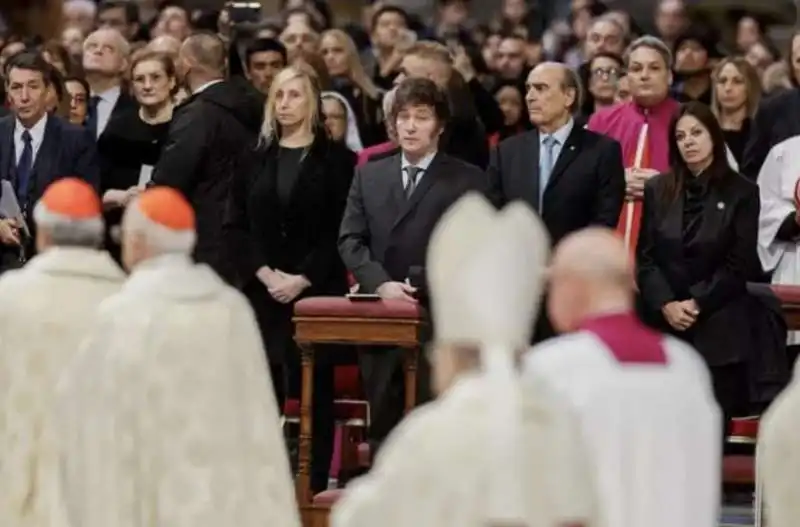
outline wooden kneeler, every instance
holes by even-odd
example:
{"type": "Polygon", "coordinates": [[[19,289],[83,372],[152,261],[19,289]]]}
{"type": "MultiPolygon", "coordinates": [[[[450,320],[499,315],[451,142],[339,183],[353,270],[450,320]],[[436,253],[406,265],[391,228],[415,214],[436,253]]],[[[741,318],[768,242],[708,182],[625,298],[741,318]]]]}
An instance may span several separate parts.
{"type": "Polygon", "coordinates": [[[311,413],[315,346],[319,344],[333,344],[371,346],[392,346],[407,349],[404,362],[405,402],[406,413],[413,409],[416,401],[417,373],[421,336],[425,323],[424,310],[417,305],[402,301],[353,301],[343,297],[313,297],[298,301],[294,308],[295,340],[301,352],[302,379],[299,440],[298,473],[296,480],[296,494],[304,527],[327,527],[330,509],[338,495],[338,491],[323,492],[315,500],[310,487],[311,443],[312,433],[311,413]]]}

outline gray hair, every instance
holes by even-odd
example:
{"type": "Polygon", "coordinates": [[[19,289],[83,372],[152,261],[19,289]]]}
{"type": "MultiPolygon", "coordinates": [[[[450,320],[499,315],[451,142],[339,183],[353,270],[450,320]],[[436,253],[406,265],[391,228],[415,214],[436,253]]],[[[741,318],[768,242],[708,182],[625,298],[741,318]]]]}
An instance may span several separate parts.
{"type": "Polygon", "coordinates": [[[47,227],[43,228],[49,235],[53,246],[66,247],[98,248],[103,242],[103,233],[102,226],[98,230],[94,225],[90,225],[83,222],[74,222],[74,224],[64,223],[57,223],[47,227]]]}
{"type": "Polygon", "coordinates": [[[574,100],[569,109],[571,114],[574,114],[578,112],[582,106],[583,102],[583,89],[579,74],[573,69],[563,65],[563,77],[561,85],[563,91],[574,90],[575,96],[574,100]]]}
{"type": "Polygon", "coordinates": [[[623,38],[627,37],[627,32],[624,26],[620,22],[616,16],[611,13],[606,13],[593,19],[590,26],[590,31],[596,24],[603,23],[608,23],[614,25],[619,31],[623,37],[623,38]]]}
{"type": "Polygon", "coordinates": [[[636,50],[640,48],[647,48],[657,52],[663,59],[668,70],[671,70],[673,65],[673,56],[671,50],[663,40],[651,35],[645,35],[633,41],[625,51],[624,58],[626,69],[629,65],[630,55],[636,50]]]}

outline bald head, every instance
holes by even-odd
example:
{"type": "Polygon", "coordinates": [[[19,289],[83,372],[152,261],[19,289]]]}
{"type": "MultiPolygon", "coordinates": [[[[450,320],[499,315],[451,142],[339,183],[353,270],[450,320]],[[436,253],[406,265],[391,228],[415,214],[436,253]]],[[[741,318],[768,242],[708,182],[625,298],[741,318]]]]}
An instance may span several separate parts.
{"type": "Polygon", "coordinates": [[[180,50],[180,55],[194,67],[205,71],[210,74],[223,74],[226,67],[226,52],[224,43],[220,38],[212,34],[211,33],[192,35],[185,40],[180,50]]]}
{"type": "Polygon", "coordinates": [[[625,247],[623,240],[614,232],[608,229],[598,228],[589,228],[577,232],[567,237],[559,244],[555,252],[552,264],[553,271],[557,272],[562,270],[578,276],[590,282],[597,281],[604,285],[613,284],[618,284],[622,287],[629,288],[632,274],[632,267],[629,254],[625,247]]]}
{"type": "Polygon", "coordinates": [[[551,287],[548,299],[548,310],[554,326],[560,332],[574,331],[586,318],[602,313],[632,309],[633,268],[629,253],[620,237],[612,230],[600,228],[589,228],[575,233],[565,238],[556,248],[551,265],[551,287]]]}
{"type": "Polygon", "coordinates": [[[166,54],[174,58],[179,52],[181,48],[181,42],[176,38],[170,35],[162,35],[151,40],[147,47],[149,49],[154,52],[166,54]]]}

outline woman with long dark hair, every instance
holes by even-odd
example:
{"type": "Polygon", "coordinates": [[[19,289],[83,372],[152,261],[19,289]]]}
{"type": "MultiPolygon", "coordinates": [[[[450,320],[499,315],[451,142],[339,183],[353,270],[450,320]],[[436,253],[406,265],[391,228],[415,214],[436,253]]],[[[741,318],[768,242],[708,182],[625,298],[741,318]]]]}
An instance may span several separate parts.
{"type": "Polygon", "coordinates": [[[637,281],[640,292],[642,314],[645,321],[692,344],[704,358],[711,371],[716,396],[727,422],[730,417],[748,413],[749,400],[747,362],[752,330],[746,282],[754,276],[758,267],[756,252],[759,208],[759,197],[756,185],[731,169],[728,163],[723,132],[711,110],[703,103],[691,102],[681,106],[670,126],[670,171],[652,178],[645,186],[643,214],[637,249],[637,281]]]}

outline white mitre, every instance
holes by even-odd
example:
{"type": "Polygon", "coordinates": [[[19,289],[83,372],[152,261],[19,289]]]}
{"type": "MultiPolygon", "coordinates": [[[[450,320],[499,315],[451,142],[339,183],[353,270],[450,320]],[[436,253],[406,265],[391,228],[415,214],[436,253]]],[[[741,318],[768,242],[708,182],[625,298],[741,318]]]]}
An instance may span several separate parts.
{"type": "Polygon", "coordinates": [[[445,213],[433,232],[428,250],[426,269],[428,276],[436,343],[464,343],[480,345],[482,365],[489,380],[490,396],[496,398],[492,420],[486,425],[495,431],[486,467],[489,486],[487,522],[513,525],[524,524],[526,499],[519,467],[519,453],[524,448],[521,432],[522,410],[516,368],[516,354],[529,347],[543,288],[543,275],[549,255],[550,241],[544,225],[526,203],[514,202],[498,212],[480,193],[470,193],[461,199],[445,213]]]}

